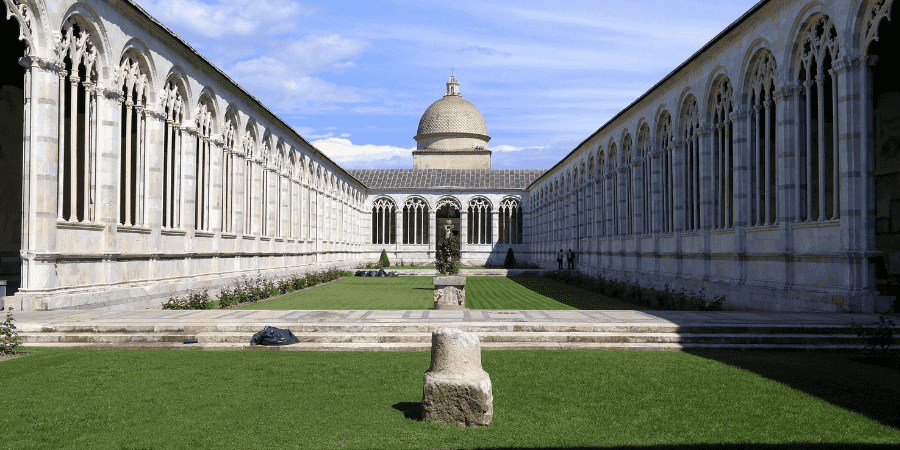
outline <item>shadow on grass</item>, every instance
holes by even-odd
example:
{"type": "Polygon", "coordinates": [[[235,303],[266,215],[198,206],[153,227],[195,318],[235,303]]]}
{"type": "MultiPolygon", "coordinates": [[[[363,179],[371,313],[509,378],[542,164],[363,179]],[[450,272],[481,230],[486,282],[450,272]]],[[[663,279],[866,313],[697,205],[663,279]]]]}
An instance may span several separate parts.
{"type": "Polygon", "coordinates": [[[544,277],[531,277],[509,276],[508,279],[536,293],[581,310],[647,310],[647,307],[613,298],[587,290],[572,286],[544,277]]]}
{"type": "Polygon", "coordinates": [[[823,400],[838,407],[858,413],[889,427],[900,429],[900,408],[896,405],[900,395],[900,353],[893,352],[885,356],[850,352],[729,350],[703,349],[682,349],[686,353],[717,361],[752,372],[823,400]]]}
{"type": "Polygon", "coordinates": [[[422,420],[421,407],[421,402],[399,402],[391,406],[402,413],[403,413],[404,417],[411,420],[420,421],[422,420]]]}
{"type": "Polygon", "coordinates": [[[608,450],[623,449],[658,449],[663,450],[674,449],[700,449],[704,450],[721,449],[789,449],[793,450],[820,449],[857,449],[896,448],[895,444],[855,444],[833,443],[804,443],[770,444],[730,443],[716,443],[714,444],[682,444],[627,446],[595,447],[473,447],[482,450],[506,449],[527,450],[550,449],[603,449],[608,450]]]}
{"type": "MultiPolygon", "coordinates": [[[[465,448],[474,448],[486,450],[499,449],[565,449],[631,449],[635,448],[648,449],[718,449],[722,448],[731,449],[814,449],[846,449],[897,448],[891,444],[853,444],[831,443],[804,443],[770,444],[728,443],[715,443],[713,444],[680,444],[639,446],[587,447],[461,447],[465,448]]],[[[402,413],[406,419],[422,422],[421,402],[400,402],[391,406],[402,413]]],[[[454,449],[458,447],[452,446],[447,449],[454,449]]]]}

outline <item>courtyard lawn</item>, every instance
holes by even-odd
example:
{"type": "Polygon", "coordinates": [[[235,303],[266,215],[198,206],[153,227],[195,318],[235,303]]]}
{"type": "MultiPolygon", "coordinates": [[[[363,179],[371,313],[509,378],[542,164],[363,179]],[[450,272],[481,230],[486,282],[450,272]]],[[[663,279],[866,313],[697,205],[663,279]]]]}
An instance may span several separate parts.
{"type": "Polygon", "coordinates": [[[362,309],[385,310],[419,310],[433,307],[433,291],[432,276],[405,276],[403,277],[349,277],[298,291],[268,300],[241,306],[239,309],[333,309],[356,310],[362,309]]]}
{"type": "MultiPolygon", "coordinates": [[[[433,308],[433,285],[431,276],[402,276],[385,278],[363,277],[350,277],[288,294],[272,299],[241,306],[240,309],[335,309],[356,310],[363,309],[386,310],[417,310],[433,308]]],[[[466,307],[472,309],[548,310],[577,309],[645,309],[638,305],[617,300],[541,277],[467,277],[466,294],[466,307]]]]}
{"type": "MultiPolygon", "coordinates": [[[[771,376],[750,363],[722,363],[728,358],[705,357],[683,352],[549,351],[484,351],[483,367],[491,376],[494,400],[493,422],[487,427],[468,429],[418,421],[415,410],[422,397],[423,374],[430,364],[430,352],[322,352],[102,350],[43,349],[34,354],[0,362],[2,448],[97,449],[173,449],[196,448],[235,449],[308,448],[360,449],[585,446],[622,446],[626,445],[823,442],[900,444],[900,430],[885,425],[900,426],[893,400],[900,396],[893,369],[855,362],[846,356],[807,352],[785,354],[771,376]]],[[[751,360],[755,352],[731,352],[733,358],[751,360]]],[[[771,354],[756,352],[769,361],[771,354]]]]}

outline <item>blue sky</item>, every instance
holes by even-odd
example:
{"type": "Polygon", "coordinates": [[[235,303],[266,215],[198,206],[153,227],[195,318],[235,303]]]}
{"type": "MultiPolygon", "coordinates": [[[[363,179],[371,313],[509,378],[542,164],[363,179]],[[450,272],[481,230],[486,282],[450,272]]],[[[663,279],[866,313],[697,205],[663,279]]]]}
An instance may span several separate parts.
{"type": "Polygon", "coordinates": [[[756,0],[591,1],[581,2],[514,1],[410,1],[301,3],[289,0],[136,0],[140,5],[194,47],[298,131],[302,136],[345,168],[411,168],[416,129],[423,110],[443,95],[451,68],[455,68],[462,96],[479,108],[489,129],[493,168],[549,169],[574,147],[667,74],[755,4],[756,0]]]}

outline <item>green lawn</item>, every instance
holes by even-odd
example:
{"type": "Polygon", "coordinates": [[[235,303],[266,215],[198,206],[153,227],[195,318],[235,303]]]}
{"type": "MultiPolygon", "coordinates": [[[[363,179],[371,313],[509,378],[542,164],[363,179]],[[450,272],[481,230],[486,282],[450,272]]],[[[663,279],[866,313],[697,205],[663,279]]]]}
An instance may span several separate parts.
{"type": "MultiPolygon", "coordinates": [[[[547,351],[483,351],[482,360],[493,384],[494,416],[491,426],[472,429],[417,421],[412,412],[422,396],[423,374],[430,364],[430,352],[309,352],[98,350],[44,349],[35,354],[0,362],[3,394],[0,398],[0,448],[107,449],[439,448],[651,445],[655,444],[835,442],[900,444],[900,431],[871,419],[898,424],[895,402],[900,389],[889,381],[896,371],[810,352],[784,358],[773,378],[715,360],[683,352],[547,351]],[[800,381],[813,376],[815,384],[793,386],[782,374],[794,371],[800,381]],[[811,373],[797,361],[818,356],[811,373]],[[836,397],[821,393],[822,384],[837,392],[836,397]]],[[[737,358],[750,358],[742,351],[737,358]]]]}
{"type": "MultiPolygon", "coordinates": [[[[243,305],[240,309],[337,309],[356,310],[361,309],[392,310],[427,309],[433,307],[433,285],[431,276],[403,276],[384,278],[362,277],[350,277],[257,303],[243,305]]],[[[637,305],[618,301],[541,277],[467,277],[466,294],[466,306],[470,309],[513,309],[536,310],[588,309],[643,309],[637,305]]]]}

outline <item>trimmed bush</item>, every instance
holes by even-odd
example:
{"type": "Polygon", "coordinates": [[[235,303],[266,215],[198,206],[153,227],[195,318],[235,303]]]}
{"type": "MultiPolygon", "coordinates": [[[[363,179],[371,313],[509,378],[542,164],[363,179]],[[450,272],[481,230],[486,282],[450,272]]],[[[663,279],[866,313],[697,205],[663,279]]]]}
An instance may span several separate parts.
{"type": "Polygon", "coordinates": [[[516,265],[516,260],[514,254],[513,249],[510,247],[507,252],[505,261],[504,263],[504,267],[508,269],[513,269],[516,265]]]}
{"type": "Polygon", "coordinates": [[[379,264],[380,267],[388,267],[390,266],[390,262],[387,255],[385,250],[383,249],[380,257],[379,264]]]}

